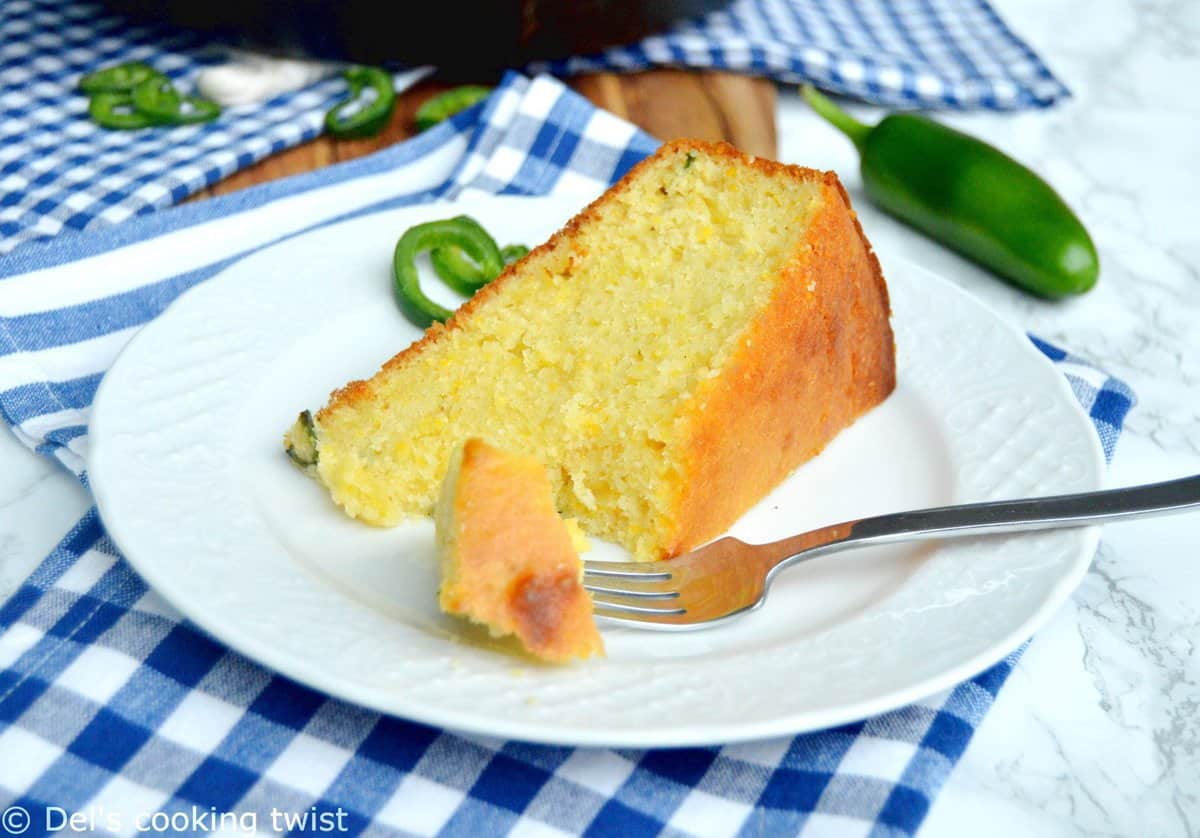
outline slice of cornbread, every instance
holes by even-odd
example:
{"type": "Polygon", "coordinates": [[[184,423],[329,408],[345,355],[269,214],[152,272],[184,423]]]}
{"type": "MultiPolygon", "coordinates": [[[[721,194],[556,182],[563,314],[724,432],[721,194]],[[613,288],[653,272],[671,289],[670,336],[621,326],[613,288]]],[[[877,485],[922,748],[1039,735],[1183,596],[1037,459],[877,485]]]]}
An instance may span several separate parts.
{"type": "Polygon", "coordinates": [[[514,635],[529,653],[553,663],[605,653],[592,614],[592,600],[581,584],[582,566],[568,526],[557,514],[545,468],[536,458],[502,451],[474,437],[454,451],[435,514],[437,548],[442,574],[438,605],[447,613],[464,616],[487,627],[494,637],[514,635]]]}
{"type": "Polygon", "coordinates": [[[451,449],[463,438],[482,435],[503,448],[531,453],[549,466],[557,506],[593,535],[618,542],[641,560],[673,556],[719,534],[801,463],[815,455],[843,428],[886,397],[894,388],[894,349],[886,285],[836,175],[747,157],[728,145],[680,141],[665,145],[554,235],[462,306],[452,319],[391,359],[369,380],[349,383],[314,417],[304,413],[284,439],[286,448],[350,515],[380,526],[431,512],[451,449]]]}

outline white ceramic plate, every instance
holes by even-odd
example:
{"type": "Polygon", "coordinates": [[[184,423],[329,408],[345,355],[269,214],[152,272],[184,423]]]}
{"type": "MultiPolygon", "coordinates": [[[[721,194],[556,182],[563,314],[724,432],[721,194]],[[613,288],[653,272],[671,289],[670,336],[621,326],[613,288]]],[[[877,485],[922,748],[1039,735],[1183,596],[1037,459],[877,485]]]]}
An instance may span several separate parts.
{"type": "MultiPolygon", "coordinates": [[[[575,212],[581,202],[552,198],[476,198],[453,205],[403,208],[317,230],[250,256],[188,293],[137,335],[104,379],[95,402],[90,433],[90,479],[105,526],[126,556],[151,585],[190,619],[233,648],[300,682],[371,708],[450,729],[550,743],[622,746],[673,746],[736,741],[820,729],[902,706],[977,674],[1027,639],[1077,585],[1098,542],[1096,529],[874,548],[800,566],[780,577],[765,608],[728,627],[681,635],[606,628],[607,659],[561,668],[541,666],[486,647],[437,610],[431,522],[422,520],[384,531],[349,520],[284,457],[280,437],[300,409],[322,405],[333,388],[370,373],[420,333],[397,312],[390,291],[390,256],[397,235],[414,223],[468,211],[504,241],[540,242],[575,212]]],[[[747,541],[768,540],[839,520],[906,508],[1101,488],[1104,466],[1096,435],[1059,373],[1020,335],[955,287],[911,264],[887,261],[899,361],[897,391],[754,508],[731,531],[747,541]]]]}

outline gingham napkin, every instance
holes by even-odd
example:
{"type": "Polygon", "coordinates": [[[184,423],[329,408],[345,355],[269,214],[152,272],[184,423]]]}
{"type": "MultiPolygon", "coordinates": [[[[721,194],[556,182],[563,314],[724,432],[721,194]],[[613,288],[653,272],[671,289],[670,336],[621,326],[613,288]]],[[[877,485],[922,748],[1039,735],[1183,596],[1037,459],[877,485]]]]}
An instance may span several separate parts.
{"type": "MultiPolygon", "coordinates": [[[[0,4],[0,256],[26,241],[114,223],[167,206],[270,154],[313,138],[320,132],[324,112],[343,94],[345,83],[334,78],[263,104],[230,108],[216,122],[199,126],[126,132],[104,130],[87,119],[85,98],[74,90],[80,75],[120,61],[144,60],[190,89],[203,64],[214,59],[199,36],[160,26],[129,27],[94,4],[69,0],[6,0],[0,4]]],[[[980,0],[738,0],[722,10],[630,47],[547,65],[559,74],[608,69],[627,71],[663,64],[733,70],[791,82],[810,79],[829,89],[890,106],[1005,109],[1047,106],[1068,93],[1033,52],[980,0]]],[[[396,77],[401,88],[414,79],[410,75],[396,77]]]]}
{"type": "MultiPolygon", "coordinates": [[[[260,831],[272,832],[272,811],[329,816],[353,833],[536,834],[912,834],[1012,668],[1013,658],[943,694],[876,718],[815,734],[724,747],[640,751],[547,747],[461,736],[350,706],[273,674],[207,638],[144,586],[105,536],[94,511],[86,515],[0,612],[0,811],[18,805],[41,825],[49,809],[115,817],[127,832],[140,816],[211,829],[216,816],[252,818],[260,831]]],[[[484,104],[418,138],[358,161],[140,219],[104,231],[22,248],[0,267],[0,412],[26,444],[83,475],[89,405],[100,377],[129,338],[179,294],[244,255],[312,225],[382,208],[452,196],[467,188],[515,194],[570,192],[607,185],[655,146],[649,138],[548,79],[513,76],[484,104]],[[169,260],[147,259],[139,274],[105,271],[106,257],[160,244],[175,255],[169,260]]],[[[1133,395],[1118,381],[1046,344],[1038,344],[1072,382],[1110,453],[1133,395]]]]}

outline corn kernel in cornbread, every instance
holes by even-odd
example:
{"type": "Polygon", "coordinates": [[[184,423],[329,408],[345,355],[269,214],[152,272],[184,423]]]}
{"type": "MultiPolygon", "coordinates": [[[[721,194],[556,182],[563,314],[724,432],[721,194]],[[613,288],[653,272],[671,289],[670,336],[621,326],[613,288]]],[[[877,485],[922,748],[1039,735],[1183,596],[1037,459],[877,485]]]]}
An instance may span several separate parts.
{"type": "Polygon", "coordinates": [[[454,452],[435,513],[437,547],[442,574],[438,603],[444,612],[466,617],[487,627],[494,636],[514,635],[531,654],[553,663],[603,654],[603,644],[593,619],[591,598],[581,585],[582,568],[570,528],[558,517],[544,465],[532,457],[501,451],[473,437],[454,452]]]}
{"type": "Polygon", "coordinates": [[[836,175],[750,158],[725,145],[682,141],[665,145],[554,235],[462,306],[451,320],[387,362],[370,380],[347,384],[310,422],[298,421],[284,443],[294,450],[315,449],[314,474],[349,515],[380,526],[431,513],[452,447],[470,436],[482,436],[504,449],[529,453],[548,465],[557,506],[591,534],[620,543],[639,559],[654,560],[678,554],[723,532],[749,507],[894,388],[894,353],[886,285],[836,175]]]}

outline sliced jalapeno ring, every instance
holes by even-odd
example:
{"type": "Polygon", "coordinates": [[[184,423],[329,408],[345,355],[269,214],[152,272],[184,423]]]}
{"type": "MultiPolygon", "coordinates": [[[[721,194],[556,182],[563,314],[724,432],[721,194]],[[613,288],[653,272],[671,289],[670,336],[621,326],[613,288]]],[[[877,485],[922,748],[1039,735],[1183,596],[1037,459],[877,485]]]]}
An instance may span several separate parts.
{"type": "Polygon", "coordinates": [[[297,422],[288,436],[285,451],[292,461],[303,468],[308,468],[317,464],[319,457],[319,450],[317,441],[315,423],[310,411],[306,410],[299,415],[297,422]],[[302,434],[296,432],[302,430],[302,434]]]}
{"type": "Polygon", "coordinates": [[[154,118],[135,109],[131,96],[127,93],[113,93],[103,92],[92,95],[88,108],[89,116],[98,124],[105,128],[121,130],[135,130],[161,124],[154,118]]]}
{"type": "Polygon", "coordinates": [[[182,96],[181,109],[173,119],[172,124],[179,125],[188,125],[206,122],[216,119],[221,113],[221,107],[213,101],[197,96],[182,96]]]}
{"type": "Polygon", "coordinates": [[[85,75],[78,81],[78,89],[86,94],[124,92],[128,92],[146,80],[154,78],[166,78],[162,74],[143,62],[126,62],[113,66],[104,68],[85,75]]]}
{"type": "Polygon", "coordinates": [[[343,73],[349,87],[349,95],[326,113],[324,124],[328,133],[337,138],[363,138],[377,135],[387,126],[395,107],[396,99],[392,78],[388,73],[378,68],[362,66],[352,66],[343,73]],[[363,93],[368,89],[374,92],[374,98],[366,101],[363,93]]]}
{"type": "MultiPolygon", "coordinates": [[[[431,264],[435,272],[450,288],[469,296],[499,275],[486,276],[481,267],[467,257],[461,249],[451,246],[444,246],[433,249],[430,253],[431,264]]],[[[502,265],[506,266],[520,259],[529,252],[529,248],[521,244],[509,244],[499,250],[502,265]]]]}
{"type": "Polygon", "coordinates": [[[146,80],[134,87],[131,93],[132,103],[138,111],[156,119],[163,124],[171,122],[181,112],[183,98],[169,79],[160,77],[146,80]]]}
{"type": "Polygon", "coordinates": [[[453,246],[459,248],[479,265],[483,273],[497,276],[502,268],[502,261],[494,240],[478,223],[466,216],[460,216],[455,218],[419,224],[407,230],[398,240],[393,257],[393,282],[398,304],[407,317],[422,328],[427,328],[435,321],[442,322],[449,318],[452,312],[429,299],[421,289],[415,259],[419,253],[436,248],[453,246]]]}
{"type": "Polygon", "coordinates": [[[469,296],[489,281],[490,277],[485,276],[483,269],[469,258],[461,249],[455,246],[446,245],[432,249],[430,253],[431,264],[438,277],[448,286],[459,293],[469,296]]]}
{"type": "Polygon", "coordinates": [[[133,102],[133,107],[156,121],[158,125],[171,125],[180,114],[184,105],[184,98],[169,78],[151,78],[132,89],[131,95],[133,102]]]}
{"type": "MultiPolygon", "coordinates": [[[[529,252],[529,248],[521,244],[509,244],[499,250],[499,266],[495,272],[490,272],[486,266],[478,264],[459,248],[451,245],[436,247],[430,251],[431,264],[435,272],[449,287],[462,294],[469,296],[497,277],[504,267],[521,258],[529,252]]],[[[474,234],[487,237],[494,241],[484,228],[473,219],[466,215],[457,217],[453,220],[462,222],[474,228],[474,234]]]]}
{"type": "Polygon", "coordinates": [[[200,123],[214,119],[220,115],[222,109],[216,103],[200,97],[182,95],[168,78],[154,78],[143,82],[133,89],[131,96],[135,108],[163,125],[183,125],[200,123]]]}
{"type": "Polygon", "coordinates": [[[458,246],[451,243],[433,247],[430,253],[431,263],[438,276],[452,289],[466,296],[470,296],[499,275],[504,266],[502,254],[491,235],[479,223],[469,216],[459,215],[446,222],[457,225],[463,235],[468,235],[477,239],[479,250],[488,254],[487,258],[481,261],[474,258],[458,246]]]}
{"type": "Polygon", "coordinates": [[[492,88],[474,85],[463,85],[436,95],[425,101],[418,109],[415,115],[415,120],[418,130],[423,131],[476,104],[492,92],[492,88]]]}
{"type": "Polygon", "coordinates": [[[522,258],[529,253],[529,248],[522,244],[510,244],[503,247],[500,251],[502,260],[506,266],[522,258]]]}

